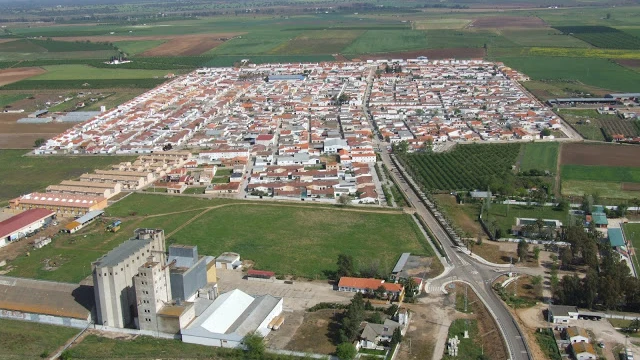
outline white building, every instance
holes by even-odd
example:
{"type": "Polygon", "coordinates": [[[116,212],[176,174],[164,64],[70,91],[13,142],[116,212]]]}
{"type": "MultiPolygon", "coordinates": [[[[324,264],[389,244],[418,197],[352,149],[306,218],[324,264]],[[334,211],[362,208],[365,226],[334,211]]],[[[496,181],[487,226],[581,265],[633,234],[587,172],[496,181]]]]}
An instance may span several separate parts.
{"type": "Polygon", "coordinates": [[[283,303],[283,298],[278,298],[268,295],[253,297],[237,289],[221,295],[201,313],[197,317],[187,328],[181,331],[183,342],[211,346],[234,348],[241,346],[243,338],[248,334],[255,333],[261,336],[266,336],[270,331],[269,324],[282,313],[283,303]]]}
{"type": "Polygon", "coordinates": [[[31,209],[11,217],[1,222],[0,223],[0,248],[6,246],[12,241],[18,240],[39,229],[46,224],[52,221],[55,214],[53,211],[45,209],[31,209]]]}
{"type": "Polygon", "coordinates": [[[565,324],[572,320],[578,320],[578,309],[574,306],[550,305],[549,310],[551,317],[552,323],[557,324],[565,324]]]}

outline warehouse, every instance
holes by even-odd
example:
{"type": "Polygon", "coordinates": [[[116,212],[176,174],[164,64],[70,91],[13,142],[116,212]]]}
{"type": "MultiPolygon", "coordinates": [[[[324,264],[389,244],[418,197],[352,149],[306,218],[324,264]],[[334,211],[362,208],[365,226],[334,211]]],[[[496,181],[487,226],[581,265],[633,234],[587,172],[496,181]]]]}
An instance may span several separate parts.
{"type": "Polygon", "coordinates": [[[69,194],[73,195],[96,196],[109,198],[114,195],[109,188],[89,187],[79,187],[59,185],[51,185],[46,188],[46,193],[69,194]]]}
{"type": "Polygon", "coordinates": [[[57,216],[66,217],[81,216],[92,210],[101,210],[107,207],[107,199],[103,197],[84,196],[64,194],[42,193],[31,193],[9,201],[11,210],[17,211],[41,208],[50,210],[55,212],[57,216]]]}
{"type": "Polygon", "coordinates": [[[183,342],[212,346],[235,348],[241,346],[244,335],[256,333],[265,337],[270,331],[268,326],[272,320],[282,313],[283,299],[267,295],[253,297],[237,289],[221,295],[201,313],[196,312],[197,318],[185,329],[181,331],[183,342]]]}
{"type": "Polygon", "coordinates": [[[0,222],[0,247],[4,247],[11,242],[27,236],[31,233],[52,221],[55,215],[53,211],[45,209],[31,209],[23,212],[10,218],[0,222]]]}
{"type": "Polygon", "coordinates": [[[122,176],[117,175],[99,174],[91,174],[88,173],[81,175],[80,180],[83,182],[92,182],[108,184],[120,184],[123,190],[137,190],[143,187],[147,184],[144,177],[122,176]]]}

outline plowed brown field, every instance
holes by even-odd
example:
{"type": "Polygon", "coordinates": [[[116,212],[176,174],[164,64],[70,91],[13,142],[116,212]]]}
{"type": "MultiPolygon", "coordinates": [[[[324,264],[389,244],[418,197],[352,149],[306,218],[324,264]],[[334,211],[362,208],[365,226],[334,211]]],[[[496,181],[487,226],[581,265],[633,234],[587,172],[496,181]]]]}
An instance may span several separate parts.
{"type": "Polygon", "coordinates": [[[481,17],[468,26],[478,28],[543,28],[548,26],[543,20],[538,17],[510,16],[497,16],[493,17],[481,17]]]}
{"type": "Polygon", "coordinates": [[[571,164],[576,165],[617,166],[640,166],[640,146],[634,145],[602,145],[573,143],[574,144],[565,144],[562,146],[561,165],[567,165],[571,164]]]}
{"type": "Polygon", "coordinates": [[[38,67],[28,67],[26,68],[13,68],[2,70],[0,70],[0,86],[1,86],[15,82],[37,75],[47,72],[43,69],[38,67]]]}
{"type": "Polygon", "coordinates": [[[199,55],[223,43],[227,37],[221,37],[217,35],[193,35],[191,36],[184,36],[172,39],[152,49],[146,51],[139,55],[143,56],[182,56],[199,55]]]}

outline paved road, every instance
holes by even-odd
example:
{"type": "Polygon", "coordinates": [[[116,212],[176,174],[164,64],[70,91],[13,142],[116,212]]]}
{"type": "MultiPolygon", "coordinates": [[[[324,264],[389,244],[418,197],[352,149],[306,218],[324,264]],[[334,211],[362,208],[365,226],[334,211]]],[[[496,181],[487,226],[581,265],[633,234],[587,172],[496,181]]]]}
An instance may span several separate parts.
{"type": "MultiPolygon", "coordinates": [[[[391,172],[392,176],[406,196],[412,206],[416,209],[416,213],[423,219],[433,234],[443,247],[449,262],[444,274],[430,286],[441,286],[454,280],[467,282],[487,308],[494,318],[507,346],[509,356],[511,360],[527,360],[532,359],[527,345],[517,324],[501,301],[490,287],[494,279],[509,269],[495,267],[478,262],[470,257],[459,248],[435,217],[423,203],[423,195],[416,192],[405,181],[413,181],[404,170],[396,165],[387,150],[387,144],[374,137],[374,147],[379,149],[382,160],[391,172]]],[[[363,110],[368,114],[367,100],[373,77],[373,70],[368,77],[369,85],[365,95],[365,100],[363,104],[363,110]]],[[[368,116],[373,127],[373,120],[368,116]]]]}

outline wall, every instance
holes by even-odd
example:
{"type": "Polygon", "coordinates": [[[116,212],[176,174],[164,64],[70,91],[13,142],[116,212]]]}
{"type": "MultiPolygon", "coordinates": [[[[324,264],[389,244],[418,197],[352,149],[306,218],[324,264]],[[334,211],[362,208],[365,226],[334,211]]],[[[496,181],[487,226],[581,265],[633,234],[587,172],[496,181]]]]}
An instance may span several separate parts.
{"type": "Polygon", "coordinates": [[[25,313],[17,311],[0,310],[0,318],[19,320],[48,324],[65,326],[77,328],[85,328],[89,323],[89,317],[85,320],[78,319],[74,318],[64,317],[60,317],[48,315],[44,315],[31,313],[25,313]]]}
{"type": "Polygon", "coordinates": [[[269,314],[265,319],[258,327],[256,331],[256,332],[260,333],[263,337],[267,335],[270,331],[268,328],[268,324],[277,316],[281,314],[283,309],[283,299],[281,298],[278,303],[269,314]]]}
{"type": "Polygon", "coordinates": [[[170,276],[171,280],[171,294],[173,299],[179,298],[183,300],[189,299],[193,295],[201,288],[207,284],[207,277],[206,260],[203,256],[195,265],[185,272],[171,272],[170,276]]]}

